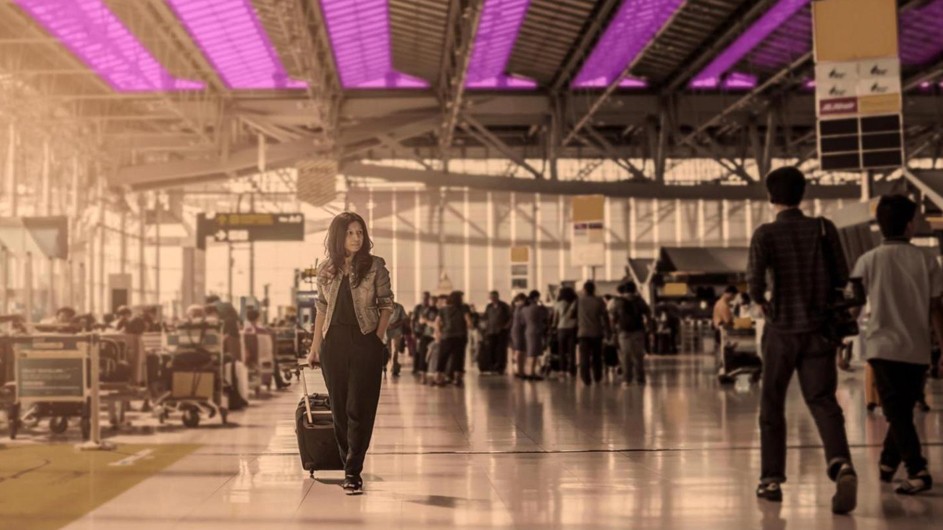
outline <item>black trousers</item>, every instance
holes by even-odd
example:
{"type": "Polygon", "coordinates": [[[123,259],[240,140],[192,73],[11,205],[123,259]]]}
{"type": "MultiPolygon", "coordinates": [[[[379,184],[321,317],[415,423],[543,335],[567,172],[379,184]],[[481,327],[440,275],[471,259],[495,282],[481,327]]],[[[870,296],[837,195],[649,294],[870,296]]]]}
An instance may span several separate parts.
{"type": "Polygon", "coordinates": [[[582,380],[585,384],[590,384],[594,381],[597,383],[601,381],[603,373],[603,337],[579,337],[580,359],[580,373],[582,380]]]}
{"type": "Polygon", "coordinates": [[[485,348],[482,349],[485,356],[485,361],[479,365],[488,369],[485,370],[500,373],[505,373],[507,367],[509,340],[509,331],[505,330],[494,334],[488,334],[484,340],[485,348]]]}
{"type": "Polygon", "coordinates": [[[564,373],[569,373],[575,375],[577,371],[576,360],[577,336],[577,331],[574,327],[570,329],[560,329],[557,331],[560,357],[560,371],[564,373]]]}
{"type": "Polygon", "coordinates": [[[341,458],[345,465],[345,473],[349,475],[360,475],[373,432],[380,392],[385,350],[383,343],[374,333],[362,334],[358,326],[336,326],[332,324],[322,345],[321,362],[323,373],[331,401],[335,433],[341,458]]]}
{"type": "Polygon", "coordinates": [[[417,343],[416,354],[414,360],[413,369],[413,373],[425,373],[428,368],[427,358],[428,356],[429,348],[434,341],[434,338],[424,335],[418,336],[417,343]]]}
{"type": "Polygon", "coordinates": [[[868,360],[873,370],[875,381],[882,405],[882,409],[889,426],[880,460],[881,464],[896,469],[903,461],[910,477],[926,469],[927,463],[922,454],[920,440],[914,424],[913,410],[921,395],[928,366],[877,359],[868,360]]]}
{"type": "Polygon", "coordinates": [[[468,336],[442,338],[440,342],[440,347],[439,356],[436,369],[437,373],[449,374],[458,373],[463,374],[465,371],[465,352],[468,342],[468,336]]]}
{"type": "Polygon", "coordinates": [[[843,412],[836,399],[837,380],[836,349],[818,333],[792,334],[766,329],[762,342],[764,361],[760,417],[762,474],[760,479],[765,482],[784,482],[786,461],[786,430],[785,407],[787,392],[793,373],[797,373],[803,397],[813,417],[824,446],[829,476],[834,480],[842,464],[852,462],[845,429],[843,412]]]}

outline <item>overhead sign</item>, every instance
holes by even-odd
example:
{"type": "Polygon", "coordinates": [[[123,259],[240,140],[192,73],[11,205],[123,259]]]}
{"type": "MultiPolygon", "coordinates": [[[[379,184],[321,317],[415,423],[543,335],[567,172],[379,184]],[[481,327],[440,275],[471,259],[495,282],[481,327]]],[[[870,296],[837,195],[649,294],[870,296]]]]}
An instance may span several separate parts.
{"type": "Polygon", "coordinates": [[[902,88],[898,45],[897,2],[893,0],[820,0],[812,4],[814,31],[818,151],[821,169],[852,171],[898,167],[904,164],[902,121],[902,88]]]}
{"type": "Polygon", "coordinates": [[[244,213],[199,214],[197,218],[197,241],[199,248],[205,249],[205,238],[210,237],[217,242],[299,241],[304,241],[305,220],[303,213],[263,213],[252,212],[244,213]]]}
{"type": "Polygon", "coordinates": [[[605,197],[600,195],[581,196],[572,198],[573,219],[571,253],[571,265],[576,266],[587,266],[592,267],[605,265],[605,228],[604,224],[605,210],[605,197]]]}

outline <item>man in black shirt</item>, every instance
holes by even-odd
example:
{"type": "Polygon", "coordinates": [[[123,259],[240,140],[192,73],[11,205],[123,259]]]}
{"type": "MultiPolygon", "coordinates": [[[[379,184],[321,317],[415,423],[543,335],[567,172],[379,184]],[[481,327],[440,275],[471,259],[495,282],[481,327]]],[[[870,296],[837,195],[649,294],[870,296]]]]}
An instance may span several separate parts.
{"type": "Polygon", "coordinates": [[[762,474],[757,497],[776,502],[782,501],[781,483],[785,481],[786,437],[785,404],[788,386],[794,372],[798,373],[802,394],[813,416],[825,449],[829,477],[836,482],[837,490],[832,500],[832,512],[841,514],[851,512],[856,507],[857,479],[851,460],[844,424],[844,416],[835,396],[837,384],[836,347],[823,333],[828,317],[832,294],[847,281],[848,271],[834,224],[823,218],[807,218],[799,208],[805,189],[805,177],[796,167],[784,167],[771,172],[766,179],[770,200],[777,214],[775,221],[759,227],[753,235],[750,248],[748,271],[749,293],[764,311],[766,322],[762,344],[764,363],[760,417],[762,474]],[[767,289],[773,292],[767,299],[767,289]]]}
{"type": "Polygon", "coordinates": [[[490,291],[490,302],[485,310],[486,329],[485,334],[485,343],[482,353],[486,357],[479,365],[483,372],[505,373],[507,364],[507,354],[509,342],[509,331],[512,324],[512,313],[509,305],[501,300],[498,291],[490,291]]]}

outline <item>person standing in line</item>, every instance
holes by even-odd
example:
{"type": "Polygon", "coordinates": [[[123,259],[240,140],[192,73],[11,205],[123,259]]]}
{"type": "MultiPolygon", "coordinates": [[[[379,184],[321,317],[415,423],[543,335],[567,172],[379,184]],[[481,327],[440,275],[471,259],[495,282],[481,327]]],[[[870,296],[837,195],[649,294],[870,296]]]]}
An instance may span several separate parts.
{"type": "Polygon", "coordinates": [[[481,353],[485,355],[485,362],[479,364],[488,371],[499,374],[504,374],[507,366],[509,335],[512,324],[512,312],[510,306],[500,299],[499,291],[491,291],[489,295],[490,301],[485,310],[485,343],[481,353]]]}
{"type": "Polygon", "coordinates": [[[380,392],[385,352],[383,340],[393,311],[394,301],[389,272],[382,257],[371,255],[372,244],[363,217],[351,212],[343,212],[334,218],[329,228],[326,243],[327,258],[318,269],[317,278],[318,290],[317,309],[312,344],[307,360],[312,367],[321,365],[332,407],[335,432],[345,473],[343,488],[349,496],[363,493],[362,469],[373,432],[380,392]]]}
{"type": "Polygon", "coordinates": [[[416,306],[412,314],[413,330],[417,345],[414,360],[413,373],[419,375],[420,384],[426,384],[429,351],[434,342],[434,330],[432,326],[437,314],[436,302],[429,291],[422,293],[422,302],[416,306]]]}
{"type": "Polygon", "coordinates": [[[405,350],[405,342],[404,335],[410,325],[409,319],[402,304],[394,301],[394,309],[391,317],[391,321],[387,333],[387,345],[392,363],[392,377],[399,377],[401,369],[400,360],[400,354],[405,350]]]}
{"type": "Polygon", "coordinates": [[[633,373],[638,384],[644,384],[646,380],[644,364],[645,346],[645,331],[651,318],[651,309],[638,293],[636,284],[631,281],[626,281],[617,287],[620,297],[616,299],[611,315],[612,328],[618,331],[619,355],[623,378],[622,387],[627,388],[633,379],[633,373]]]}
{"type": "Polygon", "coordinates": [[[762,472],[756,494],[758,498],[776,502],[782,502],[781,484],[786,481],[786,431],[785,408],[788,387],[794,373],[798,374],[803,397],[813,417],[824,445],[828,477],[836,483],[836,492],[832,499],[832,511],[837,514],[850,513],[857,505],[857,476],[851,460],[843,412],[836,399],[837,379],[836,353],[838,345],[826,334],[832,306],[838,292],[847,283],[848,269],[835,225],[826,219],[806,217],[799,207],[803,199],[806,183],[804,174],[796,167],[784,167],[771,172],[765,180],[770,200],[777,214],[774,222],[762,225],[753,234],[749,254],[748,275],[749,293],[767,315],[762,345],[764,363],[760,412],[761,450],[762,472]],[[767,288],[773,292],[767,297],[767,288]]]}
{"type": "Polygon", "coordinates": [[[579,297],[577,314],[580,374],[584,385],[590,385],[594,382],[598,383],[602,380],[603,372],[603,341],[609,333],[609,321],[605,303],[602,298],[595,296],[595,283],[591,281],[586,281],[583,288],[583,295],[579,297]]]}
{"type": "Polygon", "coordinates": [[[469,307],[463,301],[463,292],[454,290],[446,299],[445,307],[440,308],[435,324],[439,347],[436,372],[436,384],[440,386],[445,385],[447,376],[451,376],[451,381],[457,386],[463,386],[463,379],[465,368],[465,355],[469,331],[472,327],[472,320],[469,307]]]}
{"type": "Polygon", "coordinates": [[[883,239],[882,245],[862,255],[853,270],[852,277],[861,279],[870,306],[870,318],[865,338],[867,361],[872,369],[885,416],[889,425],[880,459],[880,480],[890,484],[902,462],[906,468],[908,478],[900,483],[895,490],[898,494],[912,495],[931,490],[932,482],[914,423],[913,411],[920,398],[926,372],[931,361],[931,323],[938,336],[943,336],[943,272],[933,256],[910,243],[915,233],[916,203],[901,194],[881,197],[877,207],[877,219],[883,239]]]}
{"type": "Polygon", "coordinates": [[[517,378],[523,378],[525,374],[521,369],[521,360],[525,354],[526,350],[526,324],[522,310],[530,302],[524,293],[520,293],[512,300],[513,306],[511,336],[511,340],[515,370],[514,376],[517,378]]]}
{"type": "Polygon", "coordinates": [[[527,305],[522,308],[521,312],[524,323],[526,355],[519,358],[518,371],[523,374],[523,379],[538,381],[544,379],[538,372],[538,361],[544,350],[548,318],[546,307],[541,303],[539,291],[534,290],[529,293],[527,305]],[[529,367],[525,366],[525,361],[529,367]]]}
{"type": "Polygon", "coordinates": [[[551,327],[557,332],[560,356],[560,373],[571,377],[576,375],[577,320],[577,295],[573,287],[562,287],[559,293],[554,307],[551,327]]]}

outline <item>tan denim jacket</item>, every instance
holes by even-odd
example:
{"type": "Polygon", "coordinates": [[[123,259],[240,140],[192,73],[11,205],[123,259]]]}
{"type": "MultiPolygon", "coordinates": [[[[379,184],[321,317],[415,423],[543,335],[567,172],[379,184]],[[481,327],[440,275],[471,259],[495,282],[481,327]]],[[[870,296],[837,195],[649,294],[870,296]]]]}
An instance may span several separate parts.
{"type": "MultiPolygon", "coordinates": [[[[358,286],[351,288],[352,297],[357,320],[361,330],[364,335],[377,330],[379,323],[379,313],[383,310],[393,311],[394,295],[391,289],[390,274],[383,259],[374,255],[372,264],[368,272],[358,286]]],[[[317,275],[318,296],[317,301],[317,311],[325,315],[322,338],[327,335],[336,305],[337,295],[343,280],[341,275],[331,275],[328,271],[329,262],[325,261],[319,267],[317,275]]]]}

